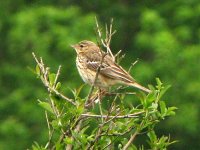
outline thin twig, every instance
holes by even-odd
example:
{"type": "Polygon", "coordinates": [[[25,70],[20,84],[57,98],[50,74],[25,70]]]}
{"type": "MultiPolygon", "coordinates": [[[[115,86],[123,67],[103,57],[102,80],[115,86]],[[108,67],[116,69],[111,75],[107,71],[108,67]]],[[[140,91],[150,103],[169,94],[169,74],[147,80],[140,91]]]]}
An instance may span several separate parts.
{"type": "Polygon", "coordinates": [[[94,86],[98,78],[99,73],[102,66],[102,65],[104,58],[107,54],[105,53],[104,55],[102,52],[102,56],[100,64],[97,69],[96,73],[95,78],[92,85],[89,93],[87,97],[87,99],[85,103],[85,107],[87,107],[88,102],[90,99],[92,93],[94,89],[94,86]]]}
{"type": "Polygon", "coordinates": [[[148,116],[148,112],[146,110],[145,113],[144,120],[142,120],[142,121],[139,125],[136,130],[131,136],[128,142],[127,142],[123,148],[123,150],[127,150],[130,145],[131,145],[135,138],[140,132],[143,128],[143,126],[145,123],[146,119],[145,118],[149,117],[148,116]]]}
{"type": "MultiPolygon", "coordinates": [[[[40,75],[40,78],[43,83],[47,89],[50,93],[52,92],[54,93],[61,98],[67,101],[73,105],[76,106],[76,103],[71,99],[70,99],[62,94],[63,93],[58,92],[55,88],[55,86],[51,86],[49,82],[48,76],[49,74],[49,68],[44,66],[44,64],[42,58],[40,58],[40,61],[39,61],[34,53],[35,52],[32,52],[33,58],[34,58],[36,62],[39,67],[39,68],[42,73],[42,75],[40,75]]],[[[56,77],[55,81],[57,81],[60,71],[61,66],[59,66],[56,77]]],[[[56,84],[55,82],[54,84],[56,84]]]]}
{"type": "Polygon", "coordinates": [[[101,101],[101,92],[99,88],[99,92],[98,96],[99,94],[98,99],[99,109],[101,117],[102,124],[104,121],[102,115],[103,117],[103,115],[101,101]]]}
{"type": "Polygon", "coordinates": [[[45,111],[45,115],[47,123],[48,129],[49,133],[48,131],[49,135],[49,139],[46,145],[45,144],[45,148],[46,150],[49,145],[50,145],[52,137],[53,137],[54,130],[53,128],[51,132],[51,130],[50,123],[48,117],[47,111],[45,111]]]}
{"type": "Polygon", "coordinates": [[[115,55],[114,58],[115,56],[115,58],[119,56],[122,51],[123,50],[119,50],[115,55]]]}
{"type": "Polygon", "coordinates": [[[130,146],[137,135],[138,133],[137,129],[134,134],[132,134],[130,139],[129,140],[123,148],[123,150],[127,150],[129,146],[130,146]]]}
{"type": "Polygon", "coordinates": [[[108,134],[103,134],[100,136],[117,136],[117,137],[103,148],[103,150],[110,146],[118,137],[123,136],[126,134],[127,134],[132,131],[135,127],[133,126],[131,126],[128,130],[122,133],[118,133],[108,134]]]}
{"type": "Polygon", "coordinates": [[[136,95],[136,92],[112,92],[105,95],[114,95],[119,94],[132,95],[136,95]]]}
{"type": "Polygon", "coordinates": [[[110,48],[110,45],[112,37],[116,32],[117,31],[112,31],[112,29],[113,19],[111,19],[110,27],[109,28],[109,32],[107,26],[106,27],[106,36],[104,40],[102,36],[102,35],[98,22],[97,18],[95,16],[96,24],[97,32],[100,40],[103,47],[106,48],[107,52],[112,58],[114,62],[115,60],[115,58],[110,48]]]}
{"type": "MultiPolygon", "coordinates": [[[[116,95],[108,111],[107,115],[105,115],[105,119],[103,120],[102,124],[99,125],[99,128],[97,132],[94,140],[89,144],[87,149],[94,149],[95,144],[99,139],[101,136],[102,130],[105,124],[109,122],[108,121],[107,119],[109,119],[109,115],[110,115],[113,110],[114,112],[113,107],[115,102],[118,96],[119,95],[116,95]]],[[[109,121],[111,121],[115,116],[119,115],[117,114],[118,115],[112,116],[114,117],[110,119],[109,121]]],[[[104,116],[102,113],[100,117],[103,118],[104,116]]]]}
{"type": "Polygon", "coordinates": [[[76,106],[76,103],[71,99],[70,99],[56,90],[57,89],[51,88],[50,88],[57,96],[67,101],[75,106],[76,106]]]}
{"type": "Polygon", "coordinates": [[[138,59],[134,62],[133,62],[129,68],[128,72],[130,72],[132,68],[138,61],[138,59]]]}
{"type": "Polygon", "coordinates": [[[125,56],[125,54],[122,54],[122,55],[118,57],[116,63],[119,64],[125,56]]]}
{"type": "Polygon", "coordinates": [[[133,118],[137,118],[138,116],[137,115],[145,113],[143,112],[145,111],[140,111],[142,112],[139,112],[131,114],[124,115],[112,116],[102,115],[88,114],[81,114],[81,116],[93,118],[110,118],[108,119],[112,118],[111,119],[113,118],[118,119],[133,118]]]}
{"type": "Polygon", "coordinates": [[[59,75],[60,75],[61,65],[59,65],[56,75],[54,82],[53,88],[55,88],[59,75]]]}

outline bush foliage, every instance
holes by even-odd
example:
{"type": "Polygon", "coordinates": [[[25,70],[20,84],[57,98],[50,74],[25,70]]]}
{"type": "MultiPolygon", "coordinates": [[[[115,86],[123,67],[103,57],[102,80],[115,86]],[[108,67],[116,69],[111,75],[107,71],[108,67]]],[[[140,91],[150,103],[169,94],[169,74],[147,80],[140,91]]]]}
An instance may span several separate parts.
{"type": "Polygon", "coordinates": [[[82,98],[80,95],[83,86],[74,90],[72,90],[73,98],[68,97],[59,92],[62,87],[60,82],[57,81],[60,73],[60,66],[56,74],[50,72],[48,67],[46,67],[42,59],[38,60],[34,53],[33,55],[37,63],[35,72],[47,89],[49,94],[45,101],[38,100],[40,106],[45,109],[46,118],[49,132],[48,140],[45,146],[40,146],[37,142],[31,147],[35,150],[52,149],[121,149],[125,150],[129,148],[136,150],[139,149],[156,149],[165,150],[170,145],[176,141],[170,141],[170,136],[165,136],[157,137],[155,130],[156,125],[161,121],[165,120],[166,117],[174,115],[176,107],[167,107],[162,97],[170,86],[164,87],[162,83],[158,78],[156,79],[157,83],[156,87],[150,86],[152,92],[147,95],[143,92],[137,93],[131,93],[126,91],[118,92],[120,90],[109,91],[107,96],[99,91],[92,91],[93,96],[90,96],[91,92],[89,90],[88,95],[82,98]],[[126,102],[126,98],[129,94],[137,100],[136,105],[126,102]],[[134,144],[134,140],[143,136],[142,142],[134,144]],[[148,143],[148,147],[144,144],[148,143]],[[143,139],[146,138],[146,141],[143,139]]]}

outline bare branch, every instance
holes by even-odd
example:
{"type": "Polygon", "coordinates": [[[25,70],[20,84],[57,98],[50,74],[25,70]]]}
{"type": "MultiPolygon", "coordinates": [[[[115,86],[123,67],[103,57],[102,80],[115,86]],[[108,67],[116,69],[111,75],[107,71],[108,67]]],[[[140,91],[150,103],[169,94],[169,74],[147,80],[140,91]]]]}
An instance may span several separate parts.
{"type": "MultiPolygon", "coordinates": [[[[36,62],[39,67],[40,70],[42,74],[41,73],[40,78],[43,83],[47,89],[50,93],[52,92],[56,94],[58,96],[67,101],[73,105],[76,106],[76,103],[71,99],[70,99],[62,94],[63,93],[58,92],[55,88],[55,86],[51,86],[48,78],[49,74],[49,68],[44,65],[42,58],[40,58],[40,62],[37,58],[36,56],[32,51],[32,54],[36,62]]],[[[60,71],[61,66],[59,66],[56,77],[55,81],[57,81],[60,71]]],[[[56,84],[55,82],[54,84],[56,84]]]]}
{"type": "Polygon", "coordinates": [[[98,96],[99,94],[98,99],[100,100],[98,100],[100,115],[101,113],[101,120],[103,124],[104,121],[102,115],[103,117],[103,115],[101,101],[101,92],[99,88],[99,92],[98,96]]]}
{"type": "Polygon", "coordinates": [[[87,107],[88,102],[90,99],[92,93],[94,89],[94,86],[98,78],[99,73],[102,66],[102,65],[104,58],[107,54],[105,53],[104,55],[102,52],[102,56],[100,64],[97,69],[96,73],[95,78],[92,85],[89,93],[87,97],[87,99],[85,103],[85,107],[87,107]]]}
{"type": "Polygon", "coordinates": [[[114,58],[115,56],[115,58],[119,56],[122,51],[123,50],[119,50],[115,55],[114,58]]]}
{"type": "Polygon", "coordinates": [[[112,57],[113,61],[115,61],[115,58],[110,48],[110,45],[112,37],[115,33],[117,31],[112,31],[112,26],[113,20],[112,18],[111,23],[109,29],[108,28],[106,24],[106,35],[105,40],[102,36],[102,33],[99,26],[97,18],[95,16],[96,24],[96,28],[99,38],[100,41],[102,46],[106,49],[107,53],[112,57]]]}
{"type": "Polygon", "coordinates": [[[53,136],[54,130],[53,128],[51,132],[51,130],[50,123],[48,117],[47,111],[45,111],[45,115],[47,123],[49,134],[49,139],[46,145],[45,144],[45,149],[47,149],[47,148],[50,144],[53,136]]]}
{"type": "Polygon", "coordinates": [[[57,71],[56,76],[54,82],[53,88],[55,88],[59,75],[60,75],[61,65],[59,65],[59,67],[57,71]]]}
{"type": "Polygon", "coordinates": [[[112,116],[102,115],[88,114],[89,113],[85,114],[81,114],[81,116],[87,117],[100,118],[110,118],[108,119],[112,118],[111,119],[115,118],[118,119],[133,118],[137,118],[138,116],[136,115],[142,114],[145,112],[143,111],[139,112],[138,112],[131,114],[124,115],[112,116]]]}
{"type": "Polygon", "coordinates": [[[113,134],[109,133],[111,134],[105,133],[107,134],[101,134],[101,136],[117,136],[117,137],[103,148],[103,150],[110,146],[119,136],[123,136],[128,133],[132,131],[135,127],[133,126],[131,127],[126,131],[122,133],[111,133],[113,134]]]}
{"type": "Polygon", "coordinates": [[[129,140],[123,148],[123,150],[127,150],[128,148],[131,144],[137,135],[138,133],[137,129],[134,134],[132,134],[130,139],[129,140]]]}
{"type": "Polygon", "coordinates": [[[136,65],[137,61],[138,63],[138,58],[135,62],[133,62],[129,68],[128,72],[130,72],[133,66],[136,65]]]}

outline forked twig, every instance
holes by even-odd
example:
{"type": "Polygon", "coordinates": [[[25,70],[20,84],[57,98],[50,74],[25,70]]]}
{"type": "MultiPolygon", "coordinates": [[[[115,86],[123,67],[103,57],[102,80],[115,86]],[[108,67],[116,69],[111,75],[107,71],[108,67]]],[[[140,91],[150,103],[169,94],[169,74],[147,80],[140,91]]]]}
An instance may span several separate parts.
{"type": "Polygon", "coordinates": [[[133,62],[129,68],[128,72],[130,72],[133,66],[137,64],[138,60],[138,59],[134,62],[133,62]]]}
{"type": "MultiPolygon", "coordinates": [[[[56,94],[58,96],[70,103],[75,106],[76,106],[76,103],[71,99],[67,97],[55,89],[55,87],[56,83],[54,81],[54,85],[52,87],[49,80],[49,68],[44,65],[42,58],[40,58],[40,62],[37,58],[36,55],[32,52],[33,57],[35,60],[42,74],[40,74],[40,78],[43,83],[47,89],[50,93],[52,92],[56,94]]],[[[60,73],[61,66],[59,66],[56,76],[55,81],[57,81],[58,77],[60,73]]]]}
{"type": "Polygon", "coordinates": [[[108,54],[112,57],[113,61],[115,61],[115,58],[110,48],[110,45],[112,37],[116,32],[116,30],[112,31],[113,18],[112,20],[111,18],[111,22],[109,28],[109,30],[107,26],[106,27],[106,35],[105,40],[102,36],[102,32],[101,31],[96,17],[95,16],[96,24],[96,29],[99,37],[99,41],[100,40],[102,45],[106,50],[108,54]]]}

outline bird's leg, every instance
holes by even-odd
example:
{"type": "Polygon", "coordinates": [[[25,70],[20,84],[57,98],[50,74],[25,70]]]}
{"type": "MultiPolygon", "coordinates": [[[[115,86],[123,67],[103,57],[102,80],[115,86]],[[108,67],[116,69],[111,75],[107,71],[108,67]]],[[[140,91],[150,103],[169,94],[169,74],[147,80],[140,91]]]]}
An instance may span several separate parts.
{"type": "Polygon", "coordinates": [[[95,99],[95,103],[96,103],[102,100],[102,97],[105,95],[106,91],[106,90],[99,88],[98,89],[98,96],[96,100],[95,99]]]}
{"type": "Polygon", "coordinates": [[[93,93],[90,97],[86,105],[86,108],[88,108],[92,106],[93,106],[94,109],[94,102],[97,98],[98,100],[98,91],[95,92],[93,92],[93,93]]]}
{"type": "MultiPolygon", "coordinates": [[[[102,116],[103,116],[103,115],[101,101],[102,97],[101,93],[101,89],[99,88],[98,92],[99,90],[98,94],[98,98],[99,110],[101,115],[102,116]]],[[[102,118],[101,116],[101,118],[102,124],[103,122],[103,117],[102,118]]]]}
{"type": "Polygon", "coordinates": [[[89,100],[87,105],[85,106],[88,108],[92,106],[94,107],[94,103],[98,103],[100,99],[101,101],[103,97],[108,94],[108,91],[105,89],[100,89],[100,88],[92,95],[91,96],[89,100]]]}

